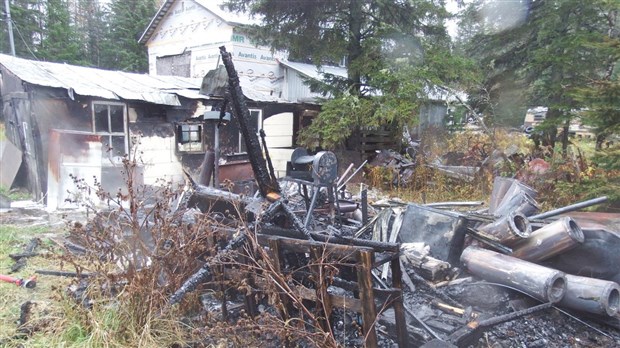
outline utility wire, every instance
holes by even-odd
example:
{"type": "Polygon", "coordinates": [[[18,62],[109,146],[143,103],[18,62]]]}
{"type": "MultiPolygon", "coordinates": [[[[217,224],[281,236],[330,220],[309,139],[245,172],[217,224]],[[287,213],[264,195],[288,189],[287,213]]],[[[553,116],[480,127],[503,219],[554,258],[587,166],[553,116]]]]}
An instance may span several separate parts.
{"type": "Polygon", "coordinates": [[[16,29],[19,36],[23,43],[30,53],[34,58],[35,59],[39,61],[38,57],[37,57],[31,49],[28,44],[25,40],[20,31],[16,23],[13,19],[10,19],[13,24],[14,28],[16,29]]]}

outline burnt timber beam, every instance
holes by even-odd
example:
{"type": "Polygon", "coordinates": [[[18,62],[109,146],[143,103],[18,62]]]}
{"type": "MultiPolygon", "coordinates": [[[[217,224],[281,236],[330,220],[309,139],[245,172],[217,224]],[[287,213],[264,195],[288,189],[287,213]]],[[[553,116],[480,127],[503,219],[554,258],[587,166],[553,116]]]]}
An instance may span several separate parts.
{"type": "Polygon", "coordinates": [[[280,189],[277,183],[269,173],[266,161],[263,155],[257,132],[249,121],[251,117],[241,88],[239,78],[232,61],[232,55],[226,51],[225,46],[219,47],[223,63],[229,77],[228,86],[232,104],[233,111],[238,121],[241,132],[245,142],[250,162],[256,179],[258,184],[260,193],[263,198],[267,198],[267,195],[271,193],[280,193],[280,189]]]}

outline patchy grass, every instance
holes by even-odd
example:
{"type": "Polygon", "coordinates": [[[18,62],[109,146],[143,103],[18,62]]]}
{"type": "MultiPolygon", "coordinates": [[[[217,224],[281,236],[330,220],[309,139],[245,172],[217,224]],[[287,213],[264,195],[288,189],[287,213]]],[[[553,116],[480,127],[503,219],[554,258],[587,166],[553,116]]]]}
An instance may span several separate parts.
{"type": "MultiPolygon", "coordinates": [[[[165,313],[148,312],[148,317],[140,317],[135,314],[143,311],[150,306],[147,299],[123,291],[114,297],[89,288],[87,292],[93,304],[89,309],[68,295],[67,287],[77,284],[77,279],[44,275],[37,275],[37,286],[33,289],[20,288],[10,283],[0,282],[0,347],[165,347],[180,343],[186,342],[188,330],[185,324],[176,319],[181,318],[173,311],[165,313]],[[26,326],[18,327],[22,304],[32,301],[31,314],[26,326]]],[[[74,271],[70,259],[62,256],[56,245],[49,241],[49,227],[32,227],[9,225],[0,225],[0,273],[7,274],[14,263],[9,254],[22,252],[24,248],[32,238],[40,237],[42,242],[37,251],[48,255],[29,258],[26,267],[11,276],[24,279],[34,275],[36,270],[41,269],[74,271]]]]}
{"type": "MultiPolygon", "coordinates": [[[[46,279],[38,277],[37,286],[33,289],[20,288],[13,284],[0,281],[0,346],[15,347],[25,344],[23,340],[18,338],[21,334],[18,329],[17,322],[20,316],[20,306],[27,301],[33,302],[31,322],[35,325],[47,323],[48,319],[46,317],[53,306],[55,289],[61,284],[66,283],[66,279],[46,279]]],[[[49,227],[35,227],[7,225],[0,225],[0,273],[7,275],[13,262],[9,254],[22,252],[24,248],[32,238],[39,238],[49,231],[49,227]]],[[[26,267],[11,276],[17,278],[26,279],[33,275],[36,269],[58,267],[55,261],[42,257],[33,257],[28,260],[26,267]]],[[[38,251],[43,251],[45,247],[40,245],[38,251]]]]}
{"type": "Polygon", "coordinates": [[[0,194],[4,195],[10,199],[11,201],[28,200],[32,198],[30,194],[27,191],[23,190],[10,190],[5,187],[1,186],[0,187],[0,194]]]}

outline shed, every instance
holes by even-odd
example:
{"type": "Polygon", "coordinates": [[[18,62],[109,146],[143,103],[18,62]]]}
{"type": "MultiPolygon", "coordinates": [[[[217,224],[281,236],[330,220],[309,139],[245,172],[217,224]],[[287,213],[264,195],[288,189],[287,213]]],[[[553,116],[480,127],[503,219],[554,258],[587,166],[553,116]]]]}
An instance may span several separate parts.
{"type": "MultiPolygon", "coordinates": [[[[183,169],[193,153],[204,154],[204,137],[187,123],[202,115],[208,97],[199,94],[201,80],[171,76],[156,76],[104,70],[63,64],[28,60],[0,54],[0,85],[2,97],[2,111],[8,140],[22,153],[22,162],[15,180],[28,189],[36,200],[45,199],[50,209],[68,207],[68,191],[76,190],[76,181],[83,179],[90,184],[99,183],[103,189],[113,192],[124,186],[122,171],[124,158],[135,158],[140,165],[134,180],[149,185],[154,185],[160,180],[171,182],[183,182],[183,169]]],[[[2,169],[14,165],[2,159],[2,169]]]]}

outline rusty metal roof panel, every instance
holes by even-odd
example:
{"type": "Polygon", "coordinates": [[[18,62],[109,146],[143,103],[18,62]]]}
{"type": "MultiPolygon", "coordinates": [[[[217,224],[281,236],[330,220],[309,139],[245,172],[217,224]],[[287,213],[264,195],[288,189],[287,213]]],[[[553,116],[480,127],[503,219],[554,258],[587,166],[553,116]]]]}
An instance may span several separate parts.
{"type": "Polygon", "coordinates": [[[201,80],[168,76],[156,76],[98,69],[56,63],[32,61],[0,54],[0,64],[23,81],[35,85],[66,89],[71,97],[74,94],[116,100],[120,99],[142,101],[156,104],[176,106],[180,105],[179,95],[192,95],[194,99],[200,99],[195,96],[200,87],[201,80]]]}

